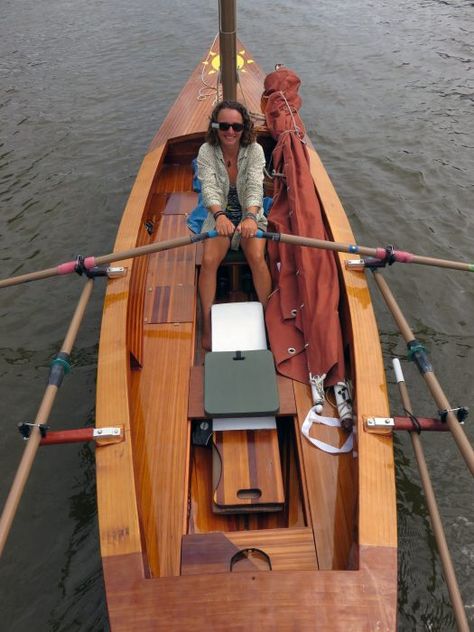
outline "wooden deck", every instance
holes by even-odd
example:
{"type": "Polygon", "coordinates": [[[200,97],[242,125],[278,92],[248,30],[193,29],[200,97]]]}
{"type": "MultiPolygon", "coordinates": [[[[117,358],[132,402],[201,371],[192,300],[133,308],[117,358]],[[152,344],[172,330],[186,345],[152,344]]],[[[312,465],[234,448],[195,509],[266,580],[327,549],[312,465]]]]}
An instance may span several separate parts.
{"type": "Polygon", "coordinates": [[[104,570],[106,583],[109,588],[108,598],[111,626],[116,632],[133,632],[225,630],[236,632],[259,631],[268,632],[276,630],[287,632],[306,630],[355,632],[396,629],[396,584],[393,580],[392,569],[396,567],[396,550],[392,547],[364,547],[361,551],[361,568],[357,571],[299,571],[215,573],[164,578],[157,580],[144,580],[141,574],[142,559],[138,556],[104,558],[104,570]]]}

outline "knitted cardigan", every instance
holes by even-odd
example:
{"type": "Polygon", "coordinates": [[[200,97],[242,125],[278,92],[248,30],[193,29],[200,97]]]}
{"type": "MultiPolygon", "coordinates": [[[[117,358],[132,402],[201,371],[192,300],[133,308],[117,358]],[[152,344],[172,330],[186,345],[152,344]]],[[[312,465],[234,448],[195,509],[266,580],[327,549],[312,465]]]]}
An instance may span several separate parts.
{"type": "MultiPolygon", "coordinates": [[[[250,207],[254,206],[259,208],[257,219],[263,214],[263,170],[265,163],[263,148],[257,143],[253,143],[246,147],[240,147],[237,165],[238,171],[236,186],[239,201],[244,212],[250,207]]],[[[205,143],[200,148],[197,159],[198,171],[198,176],[202,186],[202,200],[205,207],[217,205],[222,209],[226,208],[230,183],[223,156],[222,151],[219,145],[215,146],[205,143]]]]}

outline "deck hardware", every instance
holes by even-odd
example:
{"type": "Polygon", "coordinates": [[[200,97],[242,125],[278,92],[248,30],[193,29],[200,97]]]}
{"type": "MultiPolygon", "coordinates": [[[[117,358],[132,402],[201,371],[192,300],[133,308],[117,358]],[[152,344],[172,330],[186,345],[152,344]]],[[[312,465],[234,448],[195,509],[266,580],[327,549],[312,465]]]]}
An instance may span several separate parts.
{"type": "Polygon", "coordinates": [[[95,428],[93,431],[93,439],[102,438],[110,438],[114,437],[121,436],[122,431],[120,427],[104,427],[100,428],[95,428]]]}
{"type": "Polygon", "coordinates": [[[94,278],[99,277],[108,276],[107,267],[103,266],[98,266],[88,267],[86,259],[81,255],[76,256],[74,271],[80,276],[84,275],[88,278],[94,278]]]}
{"type": "Polygon", "coordinates": [[[383,434],[389,433],[394,429],[395,425],[394,419],[390,417],[367,417],[363,420],[365,421],[365,426],[368,431],[383,434]]]}
{"type": "Polygon", "coordinates": [[[465,420],[469,414],[469,408],[462,406],[454,408],[451,409],[439,410],[438,413],[441,420],[444,424],[447,420],[447,416],[449,412],[455,413],[459,423],[463,425],[465,420]]]}
{"type": "Polygon", "coordinates": [[[42,438],[46,437],[47,432],[50,426],[43,424],[39,424],[27,422],[19,422],[18,425],[18,429],[24,440],[28,440],[30,436],[33,427],[38,427],[42,438]]]}
{"type": "Polygon", "coordinates": [[[211,437],[213,433],[213,428],[212,421],[208,420],[202,420],[194,425],[192,433],[192,441],[193,445],[198,446],[204,447],[208,445],[211,437]]]}
{"type": "Polygon", "coordinates": [[[387,245],[385,249],[385,258],[382,260],[387,263],[389,264],[387,265],[391,265],[397,261],[396,255],[395,253],[395,249],[393,245],[387,245]]]}
{"type": "Polygon", "coordinates": [[[147,232],[150,236],[153,234],[154,228],[154,222],[150,220],[148,220],[144,222],[144,226],[147,232]]]}
{"type": "Polygon", "coordinates": [[[349,259],[344,261],[344,262],[346,269],[356,271],[364,271],[365,267],[365,260],[363,259],[349,259]]]}
{"type": "Polygon", "coordinates": [[[109,279],[110,278],[116,278],[124,276],[127,274],[127,268],[121,266],[119,267],[108,267],[106,272],[109,279]]]}

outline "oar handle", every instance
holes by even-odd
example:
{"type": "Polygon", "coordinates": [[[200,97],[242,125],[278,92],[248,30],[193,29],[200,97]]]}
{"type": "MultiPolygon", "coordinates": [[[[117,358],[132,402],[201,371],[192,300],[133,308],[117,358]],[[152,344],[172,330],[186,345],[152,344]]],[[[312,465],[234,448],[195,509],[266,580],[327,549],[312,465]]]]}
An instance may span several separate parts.
{"type": "MultiPolygon", "coordinates": [[[[196,243],[217,236],[217,231],[213,230],[203,233],[190,235],[171,240],[146,245],[123,251],[97,257],[92,256],[84,258],[80,257],[80,265],[82,270],[90,270],[98,266],[108,264],[114,262],[146,255],[165,250],[196,243]]],[[[55,276],[66,275],[78,271],[79,257],[75,260],[63,263],[51,268],[18,276],[0,280],[0,288],[16,285],[35,280],[38,280],[55,276]]]]}
{"type": "Polygon", "coordinates": [[[474,263],[467,263],[424,256],[417,255],[406,251],[396,250],[391,246],[375,248],[336,242],[319,239],[281,233],[276,233],[257,230],[256,237],[273,241],[327,250],[372,257],[381,262],[392,264],[396,262],[401,263],[410,263],[440,267],[464,271],[474,272],[474,263]]]}

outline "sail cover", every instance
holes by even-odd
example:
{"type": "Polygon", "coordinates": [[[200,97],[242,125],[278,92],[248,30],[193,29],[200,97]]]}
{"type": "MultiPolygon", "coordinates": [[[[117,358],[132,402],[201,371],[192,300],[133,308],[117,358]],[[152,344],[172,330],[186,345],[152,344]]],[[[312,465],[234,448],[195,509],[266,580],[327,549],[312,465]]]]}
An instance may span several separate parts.
{"type": "MultiPolygon", "coordinates": [[[[308,384],[309,373],[316,377],[326,374],[325,387],[344,379],[343,343],[339,314],[339,282],[334,252],[269,241],[268,252],[274,291],[271,295],[266,310],[266,323],[272,349],[279,373],[308,384]]],[[[264,83],[265,91],[262,97],[267,125],[277,143],[272,155],[272,166],[274,173],[274,201],[269,217],[269,231],[322,239],[328,239],[322,216],[321,207],[310,170],[308,150],[304,141],[305,130],[298,112],[301,106],[301,99],[298,94],[300,80],[292,70],[282,67],[267,76],[264,83]]]]}

